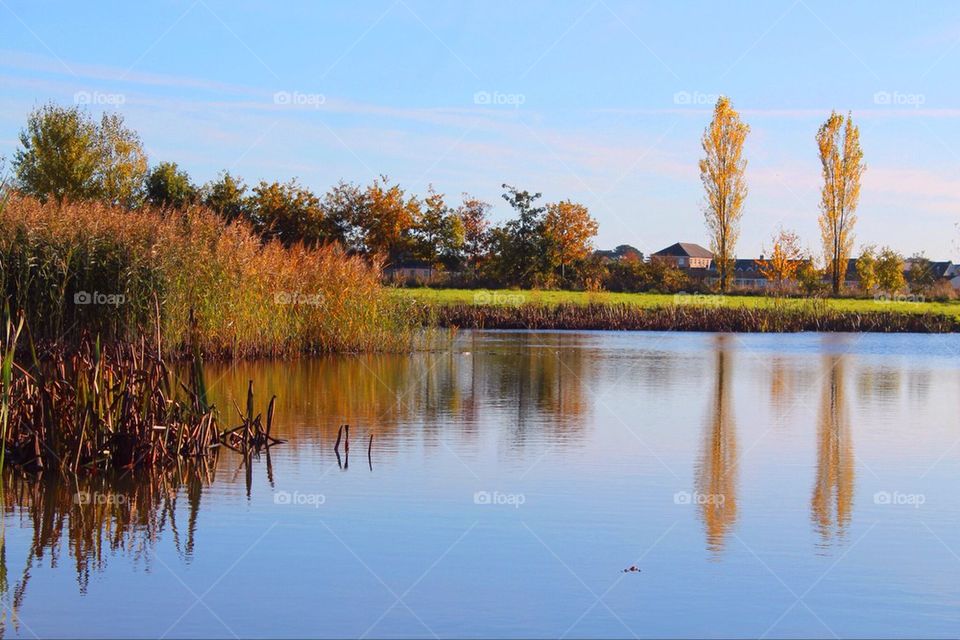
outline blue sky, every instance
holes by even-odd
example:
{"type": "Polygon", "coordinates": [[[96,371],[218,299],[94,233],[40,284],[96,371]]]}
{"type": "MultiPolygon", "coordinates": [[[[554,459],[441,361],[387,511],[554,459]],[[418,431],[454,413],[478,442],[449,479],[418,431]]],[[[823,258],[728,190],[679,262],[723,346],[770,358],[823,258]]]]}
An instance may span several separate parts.
{"type": "Polygon", "coordinates": [[[365,183],[383,173],[421,194],[431,183],[454,199],[465,191],[494,203],[497,220],[509,215],[499,187],[504,182],[542,193],[547,201],[571,198],[587,205],[600,223],[598,247],[629,243],[650,252],[678,240],[706,243],[698,169],[699,140],[716,94],[728,94],[752,129],[747,145],[749,189],[738,254],[756,255],[780,225],[799,231],[806,247],[819,251],[818,210],[820,177],[814,134],[831,109],[851,111],[860,125],[866,163],[856,244],[890,244],[907,254],[922,250],[932,257],[960,260],[960,41],[960,2],[761,2],[429,2],[409,0],[358,2],[264,2],[203,0],[83,3],[0,0],[0,155],[11,157],[28,111],[39,103],[87,101],[94,112],[117,108],[142,135],[152,162],[175,160],[201,183],[225,167],[251,182],[295,177],[320,193],[341,178],[365,183]]]}

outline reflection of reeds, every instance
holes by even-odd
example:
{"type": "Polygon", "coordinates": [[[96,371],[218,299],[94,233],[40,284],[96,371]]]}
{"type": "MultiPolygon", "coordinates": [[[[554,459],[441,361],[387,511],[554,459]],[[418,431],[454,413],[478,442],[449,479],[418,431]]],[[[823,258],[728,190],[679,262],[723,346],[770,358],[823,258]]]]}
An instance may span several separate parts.
{"type": "Polygon", "coordinates": [[[811,503],[812,517],[823,542],[828,541],[834,534],[843,536],[850,522],[854,488],[854,453],[845,392],[842,356],[832,356],[825,361],[825,366],[829,367],[822,396],[818,428],[817,473],[811,503]]]}
{"type": "Polygon", "coordinates": [[[715,552],[723,551],[727,534],[737,519],[737,442],[730,395],[732,382],[731,378],[730,355],[726,352],[721,340],[716,353],[716,381],[709,413],[709,424],[704,436],[704,449],[698,469],[698,493],[697,498],[704,524],[708,549],[715,552]]]}
{"type": "Polygon", "coordinates": [[[888,311],[866,312],[840,311],[809,305],[788,308],[780,306],[750,308],[746,307],[679,305],[646,308],[630,304],[585,304],[563,303],[555,305],[529,303],[513,306],[454,304],[427,305],[421,316],[440,325],[464,328],[510,329],[627,330],[653,330],[735,332],[789,332],[812,331],[853,332],[903,332],[936,333],[960,331],[960,323],[951,316],[928,313],[923,314],[888,311]]]}
{"type": "Polygon", "coordinates": [[[192,558],[202,488],[215,480],[215,466],[201,460],[172,470],[146,469],[132,473],[66,478],[58,475],[25,476],[11,470],[4,473],[2,481],[5,498],[2,505],[5,516],[19,516],[32,526],[32,538],[21,576],[13,590],[13,607],[16,611],[22,603],[32,567],[47,557],[55,564],[64,549],[72,559],[81,591],[85,591],[92,572],[102,570],[111,554],[121,552],[137,561],[148,562],[160,534],[168,527],[176,548],[186,562],[192,558]],[[178,505],[183,496],[186,500],[187,522],[180,524],[178,505]]]}

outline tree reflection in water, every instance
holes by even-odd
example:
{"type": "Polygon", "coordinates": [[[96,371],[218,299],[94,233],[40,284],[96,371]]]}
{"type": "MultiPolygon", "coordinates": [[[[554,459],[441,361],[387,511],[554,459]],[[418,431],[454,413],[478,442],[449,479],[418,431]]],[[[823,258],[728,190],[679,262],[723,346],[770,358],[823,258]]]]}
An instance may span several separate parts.
{"type": "Polygon", "coordinates": [[[824,388],[822,393],[817,434],[817,469],[811,503],[811,517],[820,536],[822,545],[829,545],[834,538],[843,539],[850,522],[854,490],[854,452],[845,390],[843,356],[835,355],[825,359],[824,366],[827,370],[824,376],[824,388]]]}
{"type": "Polygon", "coordinates": [[[732,386],[732,355],[728,349],[728,336],[717,335],[715,347],[715,379],[712,399],[708,409],[708,424],[704,431],[702,455],[697,469],[698,504],[704,524],[707,546],[711,552],[718,553],[723,551],[727,535],[737,519],[737,490],[738,460],[736,431],[732,408],[731,390],[732,386]]]}

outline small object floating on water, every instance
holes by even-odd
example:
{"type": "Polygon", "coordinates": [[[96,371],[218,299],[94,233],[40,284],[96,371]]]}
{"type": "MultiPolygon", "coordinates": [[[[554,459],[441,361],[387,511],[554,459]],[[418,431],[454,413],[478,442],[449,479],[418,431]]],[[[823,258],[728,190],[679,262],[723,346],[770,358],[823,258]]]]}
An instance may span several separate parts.
{"type": "Polygon", "coordinates": [[[631,566],[621,571],[624,573],[637,573],[641,572],[641,569],[635,565],[631,565],[631,566]]]}

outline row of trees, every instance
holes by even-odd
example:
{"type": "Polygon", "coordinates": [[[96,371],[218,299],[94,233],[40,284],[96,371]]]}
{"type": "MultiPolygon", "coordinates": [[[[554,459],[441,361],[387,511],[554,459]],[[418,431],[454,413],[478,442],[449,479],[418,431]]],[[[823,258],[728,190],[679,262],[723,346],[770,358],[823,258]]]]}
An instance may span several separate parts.
{"type": "MultiPolygon", "coordinates": [[[[715,106],[713,118],[702,136],[703,157],[699,163],[701,178],[706,194],[705,215],[721,291],[728,291],[733,279],[733,264],[744,204],[748,191],[745,178],[747,161],[743,154],[743,146],[750,129],[741,119],[727,97],[720,97],[715,106]]],[[[865,170],[858,128],[853,122],[851,115],[843,116],[833,112],[817,132],[816,137],[823,177],[819,222],[823,249],[824,269],[835,295],[841,291],[853,245],[853,234],[862,176],[865,170]]],[[[801,256],[795,233],[787,232],[778,238],[783,252],[778,258],[796,263],[801,256]]]]}
{"type": "Polygon", "coordinates": [[[262,181],[251,188],[226,170],[202,187],[174,162],[162,162],[150,168],[139,134],[125,126],[120,114],[106,114],[97,122],[84,109],[49,104],[32,111],[20,136],[21,146],[12,160],[19,190],[43,200],[62,202],[95,199],[131,209],[149,205],[171,210],[200,205],[208,207],[230,221],[245,220],[265,239],[275,239],[287,245],[339,243],[351,251],[395,265],[417,261],[438,269],[461,271],[505,285],[530,286],[562,285],[583,275],[577,268],[590,256],[598,225],[584,205],[568,200],[543,204],[540,195],[505,184],[503,197],[516,216],[500,226],[490,223],[491,205],[467,194],[455,205],[431,186],[424,198],[411,194],[382,175],[365,187],[342,181],[320,197],[294,180],[284,183],[262,181]]]}

